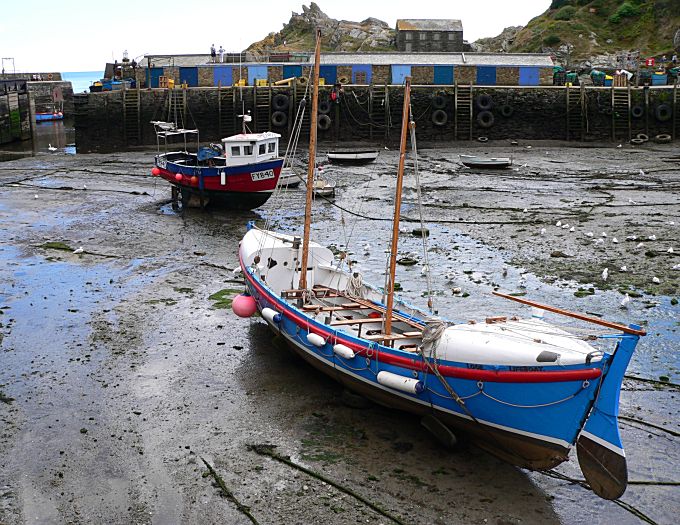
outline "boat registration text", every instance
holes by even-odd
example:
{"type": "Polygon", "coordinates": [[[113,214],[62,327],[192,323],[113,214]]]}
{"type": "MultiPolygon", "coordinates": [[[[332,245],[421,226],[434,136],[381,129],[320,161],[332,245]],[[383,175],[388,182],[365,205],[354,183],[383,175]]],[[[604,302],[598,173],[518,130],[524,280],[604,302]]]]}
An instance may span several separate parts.
{"type": "Polygon", "coordinates": [[[273,168],[268,170],[266,170],[252,173],[251,176],[252,181],[259,181],[274,178],[275,176],[273,168]]]}

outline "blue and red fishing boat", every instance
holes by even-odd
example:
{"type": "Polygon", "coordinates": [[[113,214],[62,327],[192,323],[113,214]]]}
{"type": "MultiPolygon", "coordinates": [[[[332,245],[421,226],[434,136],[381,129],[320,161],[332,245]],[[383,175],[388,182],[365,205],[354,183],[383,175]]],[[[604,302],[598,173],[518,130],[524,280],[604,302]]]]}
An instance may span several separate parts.
{"type": "Polygon", "coordinates": [[[36,112],[35,117],[36,122],[54,121],[59,120],[63,120],[64,116],[63,117],[63,112],[59,111],[52,112],[36,112]]]}
{"type": "MultiPolygon", "coordinates": [[[[549,469],[567,460],[571,449],[576,448],[581,469],[594,492],[606,499],[620,498],[627,486],[627,466],[617,421],[620,386],[627,366],[643,330],[637,325],[626,326],[499,293],[503,297],[533,306],[529,318],[493,315],[476,321],[447,321],[395,298],[394,289],[402,185],[407,134],[416,130],[409,115],[410,81],[405,83],[400,160],[395,195],[394,223],[385,286],[381,289],[368,285],[348,264],[348,258],[309,240],[316,128],[317,81],[312,99],[308,181],[304,235],[296,236],[260,229],[251,223],[239,246],[239,258],[248,293],[235,299],[232,309],[243,317],[257,312],[304,360],[354,391],[381,404],[418,414],[433,432],[455,439],[456,431],[468,435],[483,448],[514,465],[535,470],[549,469]],[[592,328],[575,330],[545,320],[546,312],[577,320],[592,328]]],[[[315,75],[318,79],[318,32],[315,75]]]]}
{"type": "MultiPolygon", "coordinates": [[[[221,143],[198,148],[196,153],[186,152],[186,139],[182,150],[169,152],[156,155],[154,168],[151,173],[166,180],[173,186],[173,201],[179,199],[186,205],[192,200],[199,202],[201,206],[212,204],[238,209],[251,209],[259,207],[267,201],[276,187],[283,163],[283,158],[279,157],[279,134],[270,132],[260,133],[243,133],[222,139],[221,143]]],[[[166,140],[173,136],[199,135],[197,130],[178,129],[172,123],[162,122],[155,122],[157,136],[166,140]]]]}

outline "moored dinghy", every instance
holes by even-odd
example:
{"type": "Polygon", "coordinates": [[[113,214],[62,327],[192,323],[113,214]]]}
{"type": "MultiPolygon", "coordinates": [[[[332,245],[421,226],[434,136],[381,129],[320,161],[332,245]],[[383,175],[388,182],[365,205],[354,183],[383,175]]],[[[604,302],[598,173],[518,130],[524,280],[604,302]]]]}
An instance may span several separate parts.
{"type": "Polygon", "coordinates": [[[239,256],[248,291],[265,321],[306,361],[354,390],[382,404],[433,418],[447,427],[467,432],[483,447],[512,464],[531,469],[549,469],[566,460],[571,449],[576,443],[583,472],[596,494],[611,499],[619,497],[627,487],[626,464],[617,424],[618,396],[625,369],[643,330],[635,326],[628,327],[508,296],[503,297],[609,329],[606,335],[589,334],[585,338],[537,318],[526,319],[491,317],[476,323],[449,323],[395,299],[394,288],[405,151],[409,122],[410,79],[406,79],[401,144],[389,265],[384,292],[362,282],[361,275],[345,270],[346,258],[335,259],[330,250],[309,240],[316,135],[319,35],[318,31],[316,59],[304,232],[303,238],[260,229],[251,224],[240,244],[239,256]]]}
{"type": "Polygon", "coordinates": [[[467,167],[476,168],[504,168],[512,166],[512,159],[508,157],[489,157],[469,155],[464,155],[459,155],[462,164],[467,167]]]}
{"type": "Polygon", "coordinates": [[[327,152],[327,157],[330,162],[336,163],[359,164],[363,164],[372,162],[377,159],[379,152],[378,150],[358,150],[350,151],[352,150],[342,151],[338,150],[338,151],[327,152]]]}

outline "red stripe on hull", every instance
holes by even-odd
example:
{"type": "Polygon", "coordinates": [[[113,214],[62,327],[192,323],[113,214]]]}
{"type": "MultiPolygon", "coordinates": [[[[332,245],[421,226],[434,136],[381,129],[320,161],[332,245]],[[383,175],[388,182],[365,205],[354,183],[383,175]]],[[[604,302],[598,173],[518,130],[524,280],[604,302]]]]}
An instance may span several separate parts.
{"type": "MultiPolygon", "coordinates": [[[[281,171],[281,167],[273,169],[275,177],[257,181],[253,181],[251,174],[255,169],[241,173],[225,175],[225,184],[221,185],[221,176],[203,176],[203,187],[204,191],[220,192],[251,193],[267,191],[274,191],[281,171]]],[[[187,187],[191,189],[199,190],[199,181],[198,176],[182,175],[181,179],[177,181],[176,174],[165,169],[159,168],[161,177],[167,181],[180,187],[187,187]],[[195,176],[195,182],[191,181],[195,176]]]]}

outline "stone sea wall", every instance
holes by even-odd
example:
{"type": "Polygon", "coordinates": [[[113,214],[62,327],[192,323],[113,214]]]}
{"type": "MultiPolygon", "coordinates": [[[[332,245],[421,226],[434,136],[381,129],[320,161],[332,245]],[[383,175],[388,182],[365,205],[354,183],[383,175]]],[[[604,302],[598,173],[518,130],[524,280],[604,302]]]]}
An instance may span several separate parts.
{"type": "MultiPolygon", "coordinates": [[[[615,103],[613,88],[520,87],[451,86],[447,87],[415,86],[412,91],[412,106],[420,140],[437,141],[496,139],[538,140],[542,139],[626,142],[641,132],[652,138],[663,133],[676,136],[680,130],[680,96],[672,86],[617,90],[615,103]]],[[[250,112],[252,120],[249,126],[252,131],[276,131],[285,139],[290,136],[295,113],[306,92],[303,85],[280,87],[247,87],[130,90],[75,95],[76,144],[79,152],[106,151],[156,144],[156,138],[151,120],[179,122],[182,127],[199,129],[201,142],[211,142],[240,131],[239,114],[250,112]]],[[[330,101],[331,86],[320,87],[320,112],[327,114],[319,134],[319,142],[371,141],[384,144],[398,142],[404,90],[401,86],[347,86],[342,87],[337,103],[330,101]]],[[[302,141],[308,134],[308,126],[302,126],[302,141]]]]}

